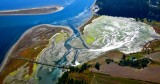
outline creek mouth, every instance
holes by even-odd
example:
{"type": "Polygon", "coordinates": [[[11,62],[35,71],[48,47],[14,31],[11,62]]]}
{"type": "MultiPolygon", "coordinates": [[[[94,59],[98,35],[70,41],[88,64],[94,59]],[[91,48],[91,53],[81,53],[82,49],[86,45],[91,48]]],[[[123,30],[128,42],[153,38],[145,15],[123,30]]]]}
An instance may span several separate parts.
{"type": "MultiPolygon", "coordinates": [[[[103,52],[114,49],[124,50],[132,48],[133,47],[125,46],[121,47],[117,46],[116,41],[113,40],[116,40],[118,40],[113,38],[112,35],[109,37],[106,36],[105,33],[108,33],[107,28],[106,30],[104,29],[103,28],[104,27],[107,25],[108,29],[111,31],[116,28],[120,28],[119,27],[119,25],[117,26],[116,24],[122,21],[126,20],[129,22],[136,22],[132,19],[118,18],[119,17],[114,18],[112,17],[104,16],[102,17],[107,17],[105,23],[107,21],[109,21],[106,23],[96,27],[98,28],[96,29],[101,28],[100,33],[98,29],[95,34],[103,35],[100,37],[96,37],[95,35],[95,38],[102,38],[102,40],[106,40],[108,41],[105,42],[107,43],[103,42],[104,45],[101,45],[96,48],[90,45],[86,45],[86,41],[87,42],[84,38],[86,37],[82,37],[83,35],[82,36],[79,30],[78,32],[78,28],[81,23],[84,23],[83,25],[86,23],[84,22],[89,22],[86,20],[89,20],[88,17],[93,17],[93,11],[90,10],[92,9],[87,9],[82,13],[81,13],[77,16],[73,18],[69,19],[67,17],[67,21],[62,19],[62,17],[58,16],[61,19],[58,19],[58,21],[49,19],[49,22],[47,18],[44,20],[48,22],[53,24],[51,25],[66,25],[70,27],[73,30],[74,34],[70,37],[60,43],[57,43],[57,46],[53,44],[50,48],[43,52],[46,54],[50,53],[48,54],[57,53],[54,55],[49,56],[51,57],[47,57],[47,55],[45,55],[41,57],[41,55],[39,56],[38,61],[46,62],[55,64],[57,66],[69,65],[70,66],[75,66],[81,63],[83,63],[97,57],[102,52],[103,52]],[[51,58],[55,56],[57,56],[56,61],[51,58]],[[114,42],[110,42],[110,44],[107,44],[109,41],[113,41],[114,42]],[[115,24],[108,23],[109,22],[112,22],[115,24]],[[75,46],[78,44],[82,46],[75,46]],[[106,45],[104,44],[110,45],[109,46],[104,46],[106,45]],[[111,36],[113,39],[109,39],[111,36]],[[111,43],[113,43],[113,46],[110,46],[112,45],[111,43]],[[107,18],[111,18],[109,20],[107,18]],[[114,19],[116,23],[113,21],[114,19]],[[104,35],[101,33],[103,32],[104,34],[104,35]],[[73,44],[73,43],[77,43],[77,44],[73,44]],[[116,21],[117,19],[119,22],[116,21]],[[84,18],[83,19],[83,20],[80,19],[84,18]],[[89,15],[84,15],[87,14],[89,15]],[[105,30],[103,31],[101,31],[102,30],[105,30]],[[59,56],[61,57],[58,57],[59,56]]],[[[39,65],[37,67],[36,77],[40,79],[38,82],[40,84],[49,84],[56,83],[58,79],[58,76],[59,78],[64,71],[65,73],[65,69],[59,68],[55,68],[47,66],[39,65]]],[[[121,29],[119,30],[117,29],[117,34],[113,33],[115,32],[110,32],[114,34],[115,34],[115,38],[120,35],[116,35],[120,33],[124,34],[121,29]]],[[[93,31],[95,30],[91,28],[84,28],[85,33],[86,32],[93,33],[89,31],[90,29],[93,31]]],[[[95,39],[94,42],[90,42],[92,43],[99,44],[95,42],[98,39],[95,39]]],[[[63,13],[66,12],[64,7],[64,9],[63,12],[60,11],[60,13],[63,13]]],[[[132,37],[132,31],[130,33],[130,31],[126,34],[131,34],[132,37]]],[[[51,18],[50,15],[49,14],[49,18],[50,18],[56,19],[52,16],[51,18]]],[[[135,32],[138,32],[139,34],[139,29],[135,30],[135,32]]],[[[122,41],[118,42],[121,43],[123,42],[123,38],[122,39],[122,41]]],[[[133,41],[131,45],[134,45],[133,41]]],[[[122,37],[125,38],[123,34],[122,37]]],[[[56,14],[58,15],[58,11],[56,14]]],[[[104,20],[100,20],[100,22],[102,21],[104,20]]],[[[44,23],[42,22],[40,21],[40,23],[44,23]]],[[[53,41],[51,42],[54,42],[54,38],[53,41]]],[[[39,24],[34,24],[37,25],[39,24]]],[[[142,25],[144,24],[139,24],[142,25]]],[[[124,25],[123,23],[122,25],[124,25]]],[[[133,32],[134,34],[134,30],[133,32]]],[[[92,36],[94,37],[94,35],[92,36]]],[[[86,38],[88,38],[87,36],[86,38]]],[[[120,36],[119,38],[121,38],[120,36]]],[[[137,39],[136,37],[135,39],[137,39]]],[[[128,45],[130,45],[129,43],[128,45]]],[[[66,17],[65,18],[66,20],[66,17]]]]}
{"type": "MultiPolygon", "coordinates": [[[[62,44],[66,51],[62,54],[64,55],[60,57],[59,60],[55,61],[54,62],[55,65],[58,66],[76,66],[80,64],[77,60],[78,57],[80,53],[80,50],[87,49],[89,49],[85,42],[84,41],[81,37],[80,31],[77,30],[77,28],[73,28],[73,26],[70,26],[73,31],[74,31],[73,35],[70,35],[72,36],[68,38],[64,43],[65,44],[62,44]],[[81,46],[80,48],[78,47],[72,46],[72,44],[71,43],[76,41],[72,41],[75,39],[79,39],[80,44],[81,42],[81,46]],[[71,59],[67,57],[71,56],[72,57],[71,59]]],[[[39,80],[39,84],[43,84],[46,83],[48,84],[53,83],[57,83],[58,79],[62,73],[66,71],[66,70],[62,68],[58,68],[54,67],[56,68],[48,67],[50,68],[45,68],[45,66],[39,66],[40,68],[38,70],[37,75],[38,79],[39,77],[43,80],[39,80]],[[48,74],[49,73],[51,74],[48,74]]],[[[58,53],[62,51],[60,49],[60,51],[58,53]]],[[[93,16],[92,14],[91,18],[93,16]]],[[[86,22],[88,22],[87,20],[86,22]]],[[[42,61],[41,59],[40,61],[42,61]]],[[[52,51],[51,52],[52,54],[52,51]]]]}
{"type": "MultiPolygon", "coordinates": [[[[77,63],[76,58],[78,57],[79,52],[79,48],[74,47],[70,45],[70,42],[75,38],[81,38],[80,35],[80,34],[77,28],[83,23],[89,19],[90,16],[91,18],[93,13],[92,13],[91,9],[95,2],[95,0],[90,0],[86,2],[85,0],[73,0],[71,3],[65,6],[63,5],[61,6],[64,6],[64,9],[60,11],[53,13],[49,14],[27,15],[12,15],[6,16],[0,15],[0,23],[2,23],[2,26],[1,24],[0,29],[3,31],[0,31],[2,39],[6,39],[4,43],[4,41],[0,41],[0,44],[4,46],[0,47],[0,52],[4,52],[3,56],[1,53],[1,57],[0,61],[4,59],[4,54],[8,53],[5,50],[10,50],[8,49],[13,46],[14,46],[14,42],[16,45],[16,42],[22,33],[23,33],[30,28],[32,28],[32,27],[44,24],[57,25],[64,26],[68,26],[73,30],[74,34],[65,41],[61,46],[66,49],[66,51],[62,56],[62,58],[57,61],[56,64],[59,65],[64,65],[69,61],[66,61],[66,60],[68,56],[69,55],[74,52],[75,53],[73,58],[75,59],[72,63],[75,65],[77,63]],[[7,30],[13,30],[11,34],[5,33],[9,31],[7,30]],[[10,46],[7,45],[3,45],[3,44],[10,44],[10,46]],[[72,10],[75,8],[77,8],[76,10],[72,10]],[[17,38],[14,37],[17,36],[17,38]],[[82,4],[79,4],[80,3],[82,4]],[[22,23],[19,23],[20,22],[22,23]],[[8,25],[9,24],[11,25],[8,25]]],[[[58,77],[62,74],[63,69],[50,67],[48,68],[49,69],[43,68],[41,68],[45,66],[41,65],[36,66],[40,68],[37,69],[37,77],[42,77],[42,80],[38,82],[41,83],[43,83],[52,84],[52,83],[57,81],[58,77]]],[[[84,40],[80,39],[85,46],[82,48],[86,47],[87,49],[87,47],[83,41],[84,40]]],[[[23,69],[23,66],[17,69],[25,70],[27,69],[23,69]]],[[[0,63],[3,65],[4,61],[3,63],[0,63]]],[[[17,75],[19,74],[21,73],[17,73],[17,75]]],[[[14,69],[13,73],[15,71],[14,69]]],[[[59,51],[61,51],[60,49],[59,51]]],[[[9,78],[9,75],[8,76],[9,78]]],[[[32,81],[32,78],[31,79],[32,81]]]]}

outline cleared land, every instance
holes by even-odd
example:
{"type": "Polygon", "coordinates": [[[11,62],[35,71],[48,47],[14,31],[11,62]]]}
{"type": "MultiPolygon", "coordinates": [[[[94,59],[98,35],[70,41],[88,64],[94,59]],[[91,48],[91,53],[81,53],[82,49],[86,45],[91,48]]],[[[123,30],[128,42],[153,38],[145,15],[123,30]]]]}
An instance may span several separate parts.
{"type": "Polygon", "coordinates": [[[111,76],[102,74],[94,74],[91,84],[107,84],[105,83],[110,84],[151,84],[148,82],[136,80],[125,78],[111,76]]]}
{"type": "Polygon", "coordinates": [[[97,73],[89,70],[89,68],[85,69],[84,67],[83,68],[81,67],[84,66],[85,65],[81,65],[83,66],[79,66],[74,68],[74,72],[73,69],[73,68],[69,70],[69,71],[64,74],[63,74],[58,83],[59,84],[63,83],[64,81],[67,84],[79,84],[77,83],[82,84],[107,84],[105,83],[110,84],[153,84],[155,83],[146,81],[131,79],[132,78],[127,78],[117,77],[106,74],[97,73]]]}
{"type": "MultiPolygon", "coordinates": [[[[92,59],[94,60],[87,62],[93,66],[98,62],[99,64],[100,62],[100,70],[95,69],[94,67],[90,68],[91,71],[96,73],[107,74],[105,75],[110,75],[112,79],[112,76],[117,77],[128,78],[137,80],[150,81],[148,82],[160,83],[160,79],[159,81],[160,75],[159,76],[160,72],[160,67],[157,61],[158,59],[159,61],[159,57],[160,56],[156,55],[152,56],[154,53],[147,55],[148,56],[153,57],[155,60],[145,68],[140,69],[136,69],[136,68],[120,66],[116,63],[117,62],[122,58],[123,53],[116,51],[111,51],[107,52],[98,58],[94,59],[92,59]],[[113,63],[107,64],[105,60],[107,59],[113,59],[115,61],[115,63],[113,63]]],[[[145,53],[139,53],[141,52],[137,53],[135,53],[127,56],[138,56],[135,58],[141,58],[145,56],[146,57],[145,55],[142,55],[145,53]]],[[[100,83],[100,81],[104,83],[108,81],[107,80],[103,80],[104,79],[103,76],[100,76],[100,77],[96,78],[98,82],[99,81],[100,83]],[[102,80],[99,78],[101,77],[102,79],[102,80]]],[[[99,84],[97,83],[99,82],[95,83],[96,81],[92,84],[96,83],[94,84],[99,84]]],[[[156,52],[156,54],[160,53],[158,52],[156,52]]],[[[113,82],[111,83],[117,83],[115,82],[111,81],[113,82]]],[[[126,80],[128,79],[123,79],[126,80]]],[[[123,84],[125,84],[124,82],[123,84]]]]}

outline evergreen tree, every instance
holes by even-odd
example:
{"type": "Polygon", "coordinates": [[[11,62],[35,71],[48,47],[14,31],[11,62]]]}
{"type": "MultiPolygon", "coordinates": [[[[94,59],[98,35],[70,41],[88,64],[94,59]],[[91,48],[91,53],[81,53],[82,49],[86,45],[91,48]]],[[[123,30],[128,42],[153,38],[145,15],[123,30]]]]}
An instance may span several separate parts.
{"type": "Polygon", "coordinates": [[[95,65],[95,68],[98,70],[100,70],[100,65],[98,61],[95,65]]]}

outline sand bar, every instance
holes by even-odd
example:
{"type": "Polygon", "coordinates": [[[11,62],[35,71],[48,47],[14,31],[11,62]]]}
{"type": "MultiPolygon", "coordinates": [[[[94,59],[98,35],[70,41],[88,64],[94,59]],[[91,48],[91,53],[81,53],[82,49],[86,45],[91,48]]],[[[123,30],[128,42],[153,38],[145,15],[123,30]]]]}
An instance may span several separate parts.
{"type": "Polygon", "coordinates": [[[16,10],[12,10],[0,11],[0,15],[32,15],[43,14],[47,14],[60,11],[64,9],[63,8],[62,6],[47,6],[49,7],[44,7],[34,8],[22,9],[16,10]]]}

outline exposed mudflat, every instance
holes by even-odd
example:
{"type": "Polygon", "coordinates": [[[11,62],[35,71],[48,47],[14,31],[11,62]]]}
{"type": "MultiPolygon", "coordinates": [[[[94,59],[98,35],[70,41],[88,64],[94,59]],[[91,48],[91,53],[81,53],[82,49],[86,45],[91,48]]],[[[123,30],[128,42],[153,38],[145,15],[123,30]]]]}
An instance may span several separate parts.
{"type": "MultiPolygon", "coordinates": [[[[71,32],[68,27],[55,26],[49,25],[40,25],[32,28],[25,32],[16,43],[10,50],[6,56],[4,62],[3,61],[3,66],[1,66],[2,70],[0,76],[0,80],[4,80],[4,81],[1,81],[0,83],[6,82],[4,83],[12,83],[8,81],[12,79],[12,78],[16,79],[13,81],[20,81],[22,80],[27,81],[23,79],[27,74],[27,78],[28,77],[32,75],[33,77],[33,70],[35,70],[35,67],[33,63],[29,63],[23,60],[16,59],[16,58],[23,57],[23,58],[36,61],[38,57],[40,52],[46,47],[48,46],[50,38],[54,35],[61,32],[65,32],[69,34],[72,34],[72,30],[71,32]],[[3,79],[7,76],[7,78],[5,80],[3,79]],[[21,80],[17,80],[20,78],[21,78],[21,80]]],[[[29,80],[33,80],[31,77],[29,80]]],[[[35,77],[34,79],[36,80],[35,77]]]]}
{"type": "Polygon", "coordinates": [[[138,52],[143,48],[143,45],[152,40],[156,39],[160,39],[160,34],[159,36],[151,26],[141,22],[137,22],[135,19],[131,18],[116,17],[106,16],[101,16],[93,20],[92,21],[92,22],[84,27],[83,33],[84,33],[82,37],[83,39],[91,49],[89,50],[92,51],[107,51],[115,49],[119,50],[125,53],[129,53],[138,52]]]}

